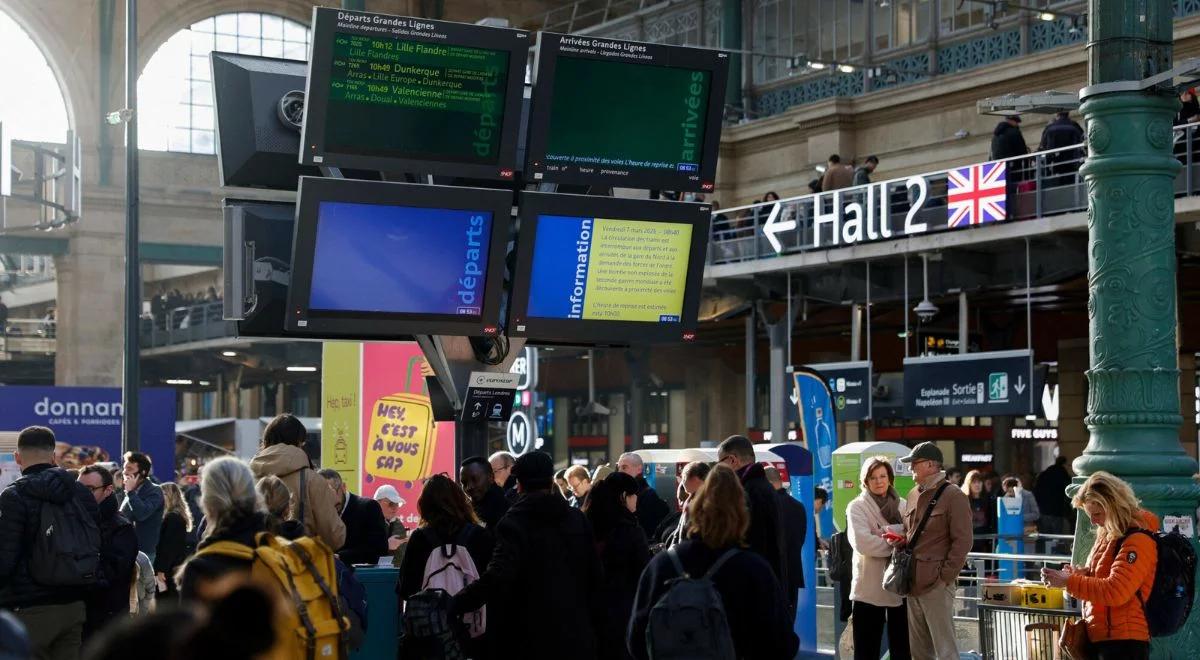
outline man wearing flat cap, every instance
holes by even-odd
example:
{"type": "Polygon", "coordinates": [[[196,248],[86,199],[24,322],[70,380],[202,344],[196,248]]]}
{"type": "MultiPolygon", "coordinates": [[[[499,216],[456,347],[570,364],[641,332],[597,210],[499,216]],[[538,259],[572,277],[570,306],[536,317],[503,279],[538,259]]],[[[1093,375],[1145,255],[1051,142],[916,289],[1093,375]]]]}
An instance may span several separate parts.
{"type": "Polygon", "coordinates": [[[556,660],[569,650],[569,655],[580,660],[597,658],[596,626],[603,614],[596,597],[602,572],[590,525],[582,512],[571,507],[559,493],[551,493],[555,468],[550,456],[542,452],[530,452],[517,458],[512,470],[520,497],[494,527],[495,547],[490,561],[478,580],[470,584],[453,597],[452,611],[456,614],[470,612],[489,604],[487,627],[495,657],[519,657],[531,660],[556,660]]]}
{"type": "Polygon", "coordinates": [[[908,545],[916,561],[915,576],[907,601],[909,634],[912,658],[958,660],[959,654],[956,647],[954,622],[956,581],[973,543],[972,513],[965,493],[946,480],[942,451],[932,442],[922,442],[899,461],[910,465],[917,487],[909,491],[904,519],[905,539],[892,545],[908,545]],[[917,532],[928,511],[928,519],[918,537],[917,532]]]}

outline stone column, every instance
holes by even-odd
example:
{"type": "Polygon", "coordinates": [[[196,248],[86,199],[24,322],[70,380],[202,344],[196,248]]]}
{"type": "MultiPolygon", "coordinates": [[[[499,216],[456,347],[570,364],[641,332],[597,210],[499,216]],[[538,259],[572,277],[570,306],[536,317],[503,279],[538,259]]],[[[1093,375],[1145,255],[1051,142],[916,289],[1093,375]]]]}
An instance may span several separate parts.
{"type": "MultiPolygon", "coordinates": [[[[1170,88],[1136,91],[1136,82],[1170,68],[1172,55],[1172,4],[1168,1],[1090,0],[1089,87],[1084,89],[1082,111],[1087,123],[1088,159],[1081,170],[1088,188],[1089,262],[1089,382],[1086,423],[1090,433],[1089,444],[1073,465],[1077,475],[1072,494],[1085,477],[1103,469],[1129,481],[1145,507],[1158,515],[1195,515],[1200,489],[1191,478],[1198,466],[1178,442],[1181,423],[1177,344],[1176,265],[1173,181],[1181,165],[1172,156],[1172,118],[1179,104],[1170,88]],[[1135,85],[1111,85],[1130,81],[1135,85]]],[[[1154,641],[1154,657],[1171,657],[1170,649],[1200,649],[1200,619],[1192,619],[1179,635],[1154,641]]],[[[1083,562],[1093,542],[1093,530],[1086,517],[1078,516],[1073,559],[1083,562]]]]}

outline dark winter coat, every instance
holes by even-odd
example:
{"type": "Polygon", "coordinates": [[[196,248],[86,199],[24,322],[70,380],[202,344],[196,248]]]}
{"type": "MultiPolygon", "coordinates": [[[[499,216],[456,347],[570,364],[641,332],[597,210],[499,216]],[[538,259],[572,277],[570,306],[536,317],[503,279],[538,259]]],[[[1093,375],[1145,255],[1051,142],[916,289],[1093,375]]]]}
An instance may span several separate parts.
{"type": "Polygon", "coordinates": [[[139,551],[138,542],[133,523],[119,513],[116,496],[111,496],[99,504],[101,543],[101,574],[99,584],[90,592],[85,600],[86,610],[84,636],[88,637],[102,628],[110,621],[130,615],[130,589],[139,551]]]}
{"type": "MultiPolygon", "coordinates": [[[[733,643],[739,660],[791,660],[796,654],[800,642],[793,631],[793,622],[779,582],[766,562],[755,553],[742,550],[728,560],[712,578],[715,587],[722,599],[733,643]]],[[[627,635],[627,647],[634,658],[647,660],[646,632],[651,608],[667,592],[667,582],[679,575],[666,552],[652,558],[640,579],[627,635]]],[[[675,549],[685,570],[692,576],[703,575],[727,548],[711,549],[698,539],[681,542],[675,549]]]]}
{"type": "Polygon", "coordinates": [[[493,531],[497,542],[492,557],[480,580],[468,586],[454,598],[454,612],[463,614],[488,604],[488,631],[494,631],[493,648],[502,649],[524,660],[558,660],[566,655],[576,660],[595,660],[597,656],[596,627],[601,618],[597,601],[593,596],[599,589],[601,570],[590,525],[582,512],[572,508],[556,493],[537,491],[523,495],[493,531]]]}
{"type": "Polygon", "coordinates": [[[775,491],[780,507],[781,523],[783,528],[786,570],[788,581],[785,586],[789,602],[793,603],[797,597],[796,591],[804,587],[803,555],[802,551],[807,535],[807,512],[803,504],[791,496],[786,490],[778,489],[775,491]]]}
{"type": "Polygon", "coordinates": [[[25,468],[20,478],[0,493],[0,607],[8,608],[70,603],[83,600],[85,592],[77,588],[49,587],[37,584],[30,578],[28,563],[30,550],[34,542],[42,502],[67,503],[73,496],[99,521],[99,515],[95,500],[86,486],[80,484],[66,471],[48,464],[40,464],[25,468]]]}
{"type": "MultiPolygon", "coordinates": [[[[156,573],[162,573],[167,576],[172,576],[187,557],[187,537],[186,522],[183,516],[176,512],[170,512],[165,515],[160,535],[156,556],[154,560],[154,569],[156,573]]],[[[168,580],[168,592],[175,593],[173,581],[168,580]]]]}
{"type": "Polygon", "coordinates": [[[990,159],[997,160],[1025,155],[1029,152],[1019,127],[1014,126],[1007,121],[1002,121],[995,127],[991,144],[990,159]]]}
{"type": "Polygon", "coordinates": [[[764,468],[761,464],[755,463],[743,468],[740,475],[747,501],[750,517],[750,523],[745,539],[747,547],[764,558],[782,584],[789,584],[789,578],[784,560],[785,543],[782,526],[779,500],[774,489],[766,478],[764,468]]]}
{"type": "Polygon", "coordinates": [[[341,513],[341,518],[345,524],[346,532],[346,542],[336,554],[348,567],[358,564],[376,564],[381,556],[388,554],[387,545],[388,527],[380,506],[377,501],[348,493],[346,503],[341,513]]]}
{"type": "Polygon", "coordinates": [[[479,502],[471,502],[476,514],[486,528],[493,529],[510,508],[510,504],[504,493],[504,490],[493,482],[479,502]]]}
{"type": "MultiPolygon", "coordinates": [[[[422,589],[426,564],[435,547],[431,532],[428,528],[422,527],[410,532],[404,559],[401,564],[397,592],[401,603],[422,589]]],[[[486,569],[492,555],[494,543],[491,535],[478,525],[468,524],[465,529],[452,537],[448,535],[437,535],[437,541],[443,545],[453,542],[464,545],[480,573],[486,569]]]]}
{"type": "Polygon", "coordinates": [[[1041,514],[1062,517],[1066,517],[1070,514],[1071,506],[1066,494],[1066,489],[1071,483],[1071,478],[1066,468],[1055,464],[1045,469],[1037,478],[1034,489],[1034,494],[1041,514]]]}
{"type": "Polygon", "coordinates": [[[657,493],[648,483],[644,477],[640,476],[636,479],[639,486],[636,514],[639,523],[646,537],[653,535],[659,524],[669,513],[667,504],[661,499],[657,493]]]}
{"type": "Polygon", "coordinates": [[[634,518],[630,516],[613,527],[604,539],[597,538],[597,549],[603,572],[603,580],[595,597],[600,600],[604,615],[598,635],[599,658],[617,660],[628,657],[624,641],[640,577],[651,557],[646,537],[634,518]]]}
{"type": "MultiPolygon", "coordinates": [[[[198,584],[215,580],[233,572],[250,572],[252,560],[245,560],[224,555],[213,554],[204,556],[194,556],[184,564],[177,581],[181,600],[196,600],[198,584]]],[[[268,530],[266,517],[260,513],[232,522],[223,530],[215,530],[210,536],[199,543],[198,550],[202,550],[216,542],[224,540],[238,543],[252,548],[256,546],[256,534],[268,530]]]]}

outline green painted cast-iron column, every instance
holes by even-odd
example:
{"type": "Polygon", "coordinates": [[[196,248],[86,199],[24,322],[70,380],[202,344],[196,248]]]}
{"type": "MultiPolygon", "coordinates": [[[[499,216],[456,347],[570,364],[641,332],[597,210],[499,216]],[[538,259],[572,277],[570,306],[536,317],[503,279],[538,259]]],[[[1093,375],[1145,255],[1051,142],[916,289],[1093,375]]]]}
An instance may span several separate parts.
{"type": "MultiPolygon", "coordinates": [[[[1177,336],[1174,182],[1181,165],[1172,155],[1172,121],[1179,103],[1170,87],[1145,91],[1104,89],[1104,84],[1142,80],[1172,67],[1172,6],[1170,0],[1089,0],[1089,83],[1081,110],[1087,122],[1088,159],[1081,170],[1088,188],[1089,264],[1089,351],[1087,417],[1090,439],[1084,454],[1073,463],[1077,476],[1069,492],[1073,493],[1086,476],[1103,469],[1131,482],[1144,506],[1158,515],[1195,516],[1200,490],[1192,478],[1198,466],[1182,447],[1178,436],[1181,423],[1177,336]]],[[[1180,650],[1200,651],[1200,616],[1194,614],[1186,628],[1177,635],[1153,642],[1155,658],[1179,657],[1180,650]]],[[[1077,516],[1073,561],[1084,564],[1093,542],[1093,531],[1085,515],[1077,516]]]]}

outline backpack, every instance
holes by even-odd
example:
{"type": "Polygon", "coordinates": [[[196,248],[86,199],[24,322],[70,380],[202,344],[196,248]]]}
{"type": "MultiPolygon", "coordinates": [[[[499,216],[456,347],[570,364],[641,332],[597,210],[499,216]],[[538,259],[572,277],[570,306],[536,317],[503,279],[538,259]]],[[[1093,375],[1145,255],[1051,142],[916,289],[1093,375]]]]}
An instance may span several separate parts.
{"type": "Polygon", "coordinates": [[[736,548],[729,549],[716,560],[704,575],[694,578],[684,570],[675,548],[670,548],[667,553],[679,576],[667,581],[668,589],[651,608],[646,634],[647,654],[651,660],[700,660],[705,659],[724,660],[735,657],[735,651],[722,599],[711,579],[727,560],[739,552],[736,548]]]}
{"type": "Polygon", "coordinates": [[[851,581],[853,574],[853,549],[849,541],[847,531],[838,531],[831,536],[828,557],[829,562],[828,571],[829,580],[847,584],[851,581]]]}
{"type": "MultiPolygon", "coordinates": [[[[1157,550],[1157,561],[1153,584],[1149,598],[1142,602],[1144,613],[1151,637],[1169,636],[1177,632],[1188,619],[1194,600],[1197,556],[1189,540],[1177,531],[1166,532],[1152,532],[1142,529],[1134,529],[1118,542],[1114,557],[1125,540],[1132,534],[1144,534],[1155,542],[1157,550]]],[[[1140,589],[1134,593],[1141,599],[1140,589]]]]}
{"type": "MultiPolygon", "coordinates": [[[[479,579],[479,573],[465,544],[470,527],[463,527],[454,543],[443,543],[432,529],[427,527],[422,531],[427,535],[433,548],[425,564],[421,590],[406,601],[404,625],[407,651],[414,652],[421,650],[416,657],[445,658],[465,658],[458,635],[460,626],[451,622],[450,609],[451,598],[469,584],[479,579]]],[[[462,616],[469,638],[479,638],[486,630],[486,606],[462,616]]]]}
{"type": "Polygon", "coordinates": [[[346,660],[348,656],[347,640],[350,623],[339,602],[333,552],[319,539],[308,537],[288,541],[264,532],[257,534],[254,548],[232,541],[218,541],[200,550],[195,556],[220,555],[251,562],[251,580],[266,586],[286,604],[276,615],[276,638],[273,648],[262,657],[274,660],[346,660]]]}
{"type": "Polygon", "coordinates": [[[31,579],[39,585],[54,587],[77,587],[94,585],[98,579],[100,561],[101,535],[97,521],[73,494],[69,500],[63,503],[41,500],[36,523],[36,534],[30,550],[28,566],[31,579]]]}

